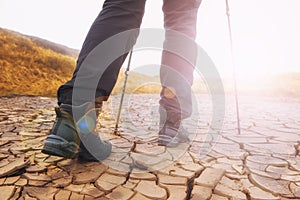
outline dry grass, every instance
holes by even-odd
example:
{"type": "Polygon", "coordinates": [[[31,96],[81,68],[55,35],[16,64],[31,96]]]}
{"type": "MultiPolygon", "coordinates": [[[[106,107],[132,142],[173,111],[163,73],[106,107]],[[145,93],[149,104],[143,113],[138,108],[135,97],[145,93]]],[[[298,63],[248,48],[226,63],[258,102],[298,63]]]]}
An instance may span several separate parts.
{"type": "Polygon", "coordinates": [[[75,56],[59,53],[46,45],[41,45],[31,38],[18,33],[3,29],[0,29],[0,68],[1,72],[0,81],[0,95],[33,95],[52,96],[56,95],[56,90],[61,84],[69,79],[73,71],[75,64],[75,56]]]}

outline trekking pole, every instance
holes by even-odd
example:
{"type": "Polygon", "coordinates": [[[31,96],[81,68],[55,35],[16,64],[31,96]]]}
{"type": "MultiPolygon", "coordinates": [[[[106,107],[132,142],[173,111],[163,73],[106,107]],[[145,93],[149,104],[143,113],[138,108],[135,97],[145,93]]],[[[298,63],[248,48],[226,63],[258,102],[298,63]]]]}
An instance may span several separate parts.
{"type": "Polygon", "coordinates": [[[236,66],[234,56],[233,46],[232,31],[231,25],[230,14],[229,4],[228,0],[226,0],[226,11],[228,26],[229,33],[230,45],[231,55],[232,59],[233,71],[234,83],[234,87],[235,105],[236,111],[237,123],[238,133],[240,136],[241,132],[240,122],[239,109],[239,103],[238,94],[237,85],[236,70],[236,66]]]}
{"type": "Polygon", "coordinates": [[[124,85],[123,85],[121,97],[118,111],[116,122],[114,133],[115,134],[117,134],[118,130],[119,123],[120,119],[121,111],[124,97],[127,83],[128,75],[128,73],[130,69],[131,60],[133,51],[132,48],[129,54],[129,58],[127,67],[125,71],[124,85]]]}

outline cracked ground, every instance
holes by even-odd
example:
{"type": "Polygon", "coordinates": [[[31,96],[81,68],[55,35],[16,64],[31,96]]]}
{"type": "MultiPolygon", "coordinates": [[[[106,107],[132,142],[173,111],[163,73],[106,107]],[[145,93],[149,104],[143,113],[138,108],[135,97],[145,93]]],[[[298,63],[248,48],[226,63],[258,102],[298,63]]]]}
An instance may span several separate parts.
{"type": "Polygon", "coordinates": [[[101,163],[80,163],[75,159],[65,159],[41,153],[41,149],[55,118],[54,108],[56,104],[56,98],[28,97],[0,98],[0,199],[23,199],[27,200],[38,199],[80,200],[97,199],[114,199],[118,200],[133,199],[137,200],[150,199],[171,199],[175,200],[192,199],[196,200],[209,199],[217,200],[236,199],[300,199],[300,100],[291,98],[251,97],[241,97],[240,102],[241,134],[237,134],[236,121],[233,97],[226,97],[224,122],[221,132],[208,133],[211,127],[212,107],[209,95],[197,95],[198,103],[199,118],[185,122],[185,128],[191,132],[190,136],[192,140],[189,144],[183,144],[176,148],[165,148],[156,144],[158,125],[158,95],[140,94],[138,95],[127,95],[123,108],[118,133],[114,134],[116,113],[119,102],[119,96],[112,96],[109,101],[105,103],[98,124],[98,132],[102,139],[110,141],[113,145],[113,151],[109,158],[101,163]]]}

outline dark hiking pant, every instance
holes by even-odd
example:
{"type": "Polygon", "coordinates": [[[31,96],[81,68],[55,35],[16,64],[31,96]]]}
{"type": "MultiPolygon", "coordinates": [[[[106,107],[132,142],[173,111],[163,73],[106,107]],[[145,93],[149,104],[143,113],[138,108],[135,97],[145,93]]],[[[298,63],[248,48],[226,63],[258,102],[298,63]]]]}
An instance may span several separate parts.
{"type": "MultiPolygon", "coordinates": [[[[116,82],[121,67],[128,53],[126,52],[117,58],[107,66],[102,66],[100,59],[96,66],[87,67],[83,69],[84,73],[79,73],[82,66],[85,60],[95,47],[116,34],[133,29],[137,29],[140,27],[144,13],[145,3],[146,0],[106,0],[103,5],[103,8],[91,27],[85,40],[79,55],[74,73],[72,78],[58,89],[58,104],[74,104],[79,105],[86,102],[107,100],[116,82]],[[98,76],[97,70],[104,72],[98,77],[96,85],[89,85],[89,80],[98,76]],[[76,98],[73,94],[75,89],[83,94],[77,92],[76,98]],[[80,80],[82,84],[75,84],[76,80],[80,80]],[[89,90],[93,90],[88,93],[89,90]]],[[[179,41],[175,33],[166,31],[166,35],[162,57],[160,74],[162,87],[160,105],[166,109],[167,113],[181,116],[181,118],[186,118],[190,116],[192,111],[191,88],[193,80],[193,74],[197,51],[195,42],[197,13],[201,0],[164,0],[163,4],[164,20],[164,25],[166,30],[172,30],[188,36],[189,40],[179,41]],[[172,49],[176,52],[184,51],[184,56],[179,55],[169,50],[172,49]]],[[[121,42],[117,48],[124,49],[131,49],[137,39],[138,31],[136,33],[123,39],[127,42],[121,42]]],[[[96,53],[102,54],[101,51],[96,53]]],[[[94,63],[89,65],[96,65],[94,63]]]]}

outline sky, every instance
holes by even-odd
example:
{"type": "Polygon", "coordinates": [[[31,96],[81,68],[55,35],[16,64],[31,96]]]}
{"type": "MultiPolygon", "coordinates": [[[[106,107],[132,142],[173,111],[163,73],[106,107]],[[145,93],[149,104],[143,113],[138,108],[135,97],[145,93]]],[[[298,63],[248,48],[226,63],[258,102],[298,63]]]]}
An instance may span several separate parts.
{"type": "MultiPolygon", "coordinates": [[[[253,79],[266,76],[273,73],[292,72],[300,72],[300,0],[229,0],[231,12],[233,39],[234,58],[237,68],[238,76],[243,79],[253,79]]],[[[74,48],[80,49],[86,34],[95,18],[101,10],[104,0],[42,0],[0,0],[0,27],[17,31],[25,34],[37,36],[42,38],[74,48]]],[[[226,14],[225,0],[203,0],[199,10],[197,26],[197,42],[208,54],[212,58],[218,69],[221,75],[227,76],[232,73],[232,62],[231,57],[226,14]]],[[[146,11],[141,28],[163,28],[163,14],[161,10],[162,0],[147,0],[146,11]]],[[[136,53],[133,58],[133,66],[153,64],[159,65],[160,61],[160,52],[154,51],[145,51],[136,53]],[[143,59],[147,57],[152,59],[143,59]]]]}

